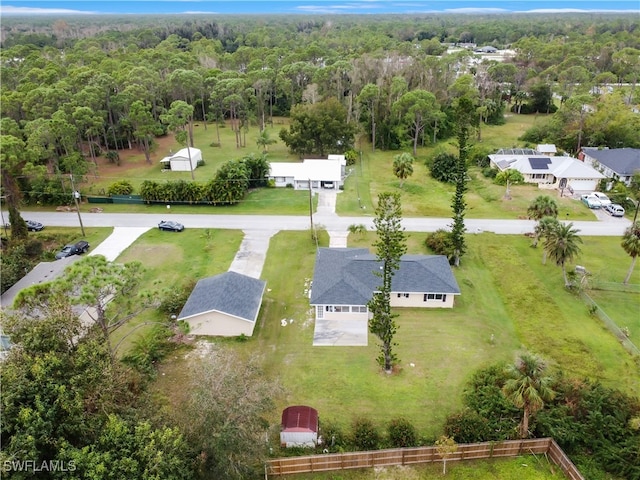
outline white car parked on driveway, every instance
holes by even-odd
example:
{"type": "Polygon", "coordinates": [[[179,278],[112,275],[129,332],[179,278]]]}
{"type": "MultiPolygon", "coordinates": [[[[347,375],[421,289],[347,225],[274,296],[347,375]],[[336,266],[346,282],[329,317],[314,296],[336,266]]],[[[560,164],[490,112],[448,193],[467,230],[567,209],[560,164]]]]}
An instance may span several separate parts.
{"type": "Polygon", "coordinates": [[[601,192],[593,192],[591,195],[595,196],[600,202],[601,206],[604,207],[611,204],[612,203],[610,199],[609,199],[607,195],[601,192]]]}

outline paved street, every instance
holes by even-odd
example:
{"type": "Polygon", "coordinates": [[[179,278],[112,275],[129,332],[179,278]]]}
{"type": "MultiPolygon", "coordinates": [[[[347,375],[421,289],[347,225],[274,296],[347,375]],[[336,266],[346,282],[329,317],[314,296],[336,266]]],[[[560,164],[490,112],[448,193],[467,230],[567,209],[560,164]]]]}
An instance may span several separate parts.
{"type": "MultiPolygon", "coordinates": [[[[188,228],[214,228],[248,230],[308,230],[310,226],[309,216],[248,215],[182,214],[82,213],[83,224],[87,227],[142,227],[155,228],[161,220],[170,219],[182,223],[188,228]]],[[[533,231],[534,222],[529,220],[465,219],[468,233],[491,232],[498,234],[522,234],[533,231]]],[[[621,236],[631,222],[625,218],[611,218],[607,221],[573,221],[575,228],[580,229],[580,235],[589,236],[621,236]]],[[[373,216],[361,217],[341,217],[331,213],[316,213],[313,217],[315,225],[321,225],[329,231],[347,231],[349,226],[355,224],[363,224],[369,229],[373,229],[373,216]]],[[[79,227],[79,221],[76,212],[31,212],[23,214],[28,218],[52,226],[79,227]]],[[[452,223],[451,218],[423,218],[403,218],[403,225],[408,232],[428,232],[447,227],[452,223]]],[[[9,215],[4,212],[5,218],[9,215]]]]}

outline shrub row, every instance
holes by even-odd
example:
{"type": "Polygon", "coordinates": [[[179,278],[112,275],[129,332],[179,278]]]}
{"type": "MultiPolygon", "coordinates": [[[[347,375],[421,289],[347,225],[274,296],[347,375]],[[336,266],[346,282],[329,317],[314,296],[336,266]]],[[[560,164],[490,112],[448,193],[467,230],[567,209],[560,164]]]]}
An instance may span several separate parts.
{"type": "Polygon", "coordinates": [[[249,188],[263,187],[267,185],[267,177],[270,167],[265,155],[257,156],[252,154],[237,160],[231,160],[220,166],[213,179],[205,183],[183,180],[160,182],[146,180],[141,184],[140,195],[146,203],[156,202],[166,202],[203,203],[217,205],[233,205],[243,200],[249,188]]]}

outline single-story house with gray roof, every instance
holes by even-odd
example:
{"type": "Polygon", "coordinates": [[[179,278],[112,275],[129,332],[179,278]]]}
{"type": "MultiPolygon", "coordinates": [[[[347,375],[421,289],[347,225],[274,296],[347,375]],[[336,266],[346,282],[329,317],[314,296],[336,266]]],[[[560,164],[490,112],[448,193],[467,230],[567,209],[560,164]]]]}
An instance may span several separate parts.
{"type": "MultiPolygon", "coordinates": [[[[365,248],[318,248],[310,296],[310,304],[314,307],[316,319],[330,320],[368,318],[369,314],[367,304],[378,289],[383,279],[374,273],[382,268],[381,262],[365,248]]],[[[455,296],[460,295],[459,287],[446,257],[439,255],[403,255],[398,269],[395,273],[392,280],[391,307],[453,308],[455,296]]]]}
{"type": "Polygon", "coordinates": [[[533,150],[521,149],[503,149],[489,156],[491,167],[501,170],[514,169],[522,174],[526,183],[537,184],[539,188],[550,189],[557,189],[568,188],[573,192],[591,192],[596,190],[599,181],[605,177],[602,173],[575,158],[568,156],[549,156],[533,150]]]}
{"type": "Polygon", "coordinates": [[[242,335],[251,336],[254,330],[266,285],[264,281],[230,271],[222,274],[202,279],[198,281],[177,319],[185,321],[189,324],[191,334],[213,336],[238,336],[242,335]]]}
{"type": "Polygon", "coordinates": [[[629,186],[634,173],[640,171],[640,149],[630,148],[622,148],[610,149],[608,148],[600,149],[596,147],[583,147],[578,157],[587,164],[601,171],[605,177],[620,181],[629,186]]]}

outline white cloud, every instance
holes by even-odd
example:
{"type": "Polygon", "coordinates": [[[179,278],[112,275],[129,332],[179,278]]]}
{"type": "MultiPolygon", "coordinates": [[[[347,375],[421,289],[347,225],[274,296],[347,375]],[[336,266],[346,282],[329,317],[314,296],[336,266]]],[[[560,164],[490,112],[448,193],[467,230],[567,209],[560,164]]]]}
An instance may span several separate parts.
{"type": "Polygon", "coordinates": [[[298,10],[311,13],[323,13],[327,14],[334,13],[344,13],[348,11],[356,12],[360,10],[366,10],[368,11],[372,9],[379,8],[380,4],[374,0],[370,0],[359,3],[351,3],[331,5],[301,5],[294,7],[298,10]]]}
{"type": "Polygon", "coordinates": [[[77,14],[95,14],[100,12],[65,9],[55,8],[44,8],[22,7],[7,5],[0,5],[0,15],[35,15],[58,14],[70,14],[68,15],[77,14]]]}
{"type": "Polygon", "coordinates": [[[499,8],[492,8],[470,7],[462,8],[445,9],[444,12],[449,13],[509,13],[512,11],[507,9],[499,8]]]}

